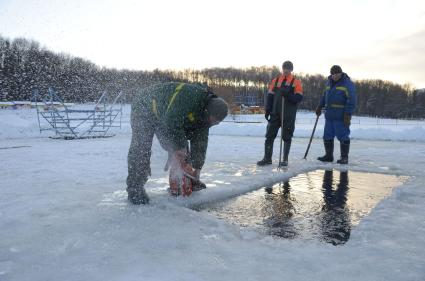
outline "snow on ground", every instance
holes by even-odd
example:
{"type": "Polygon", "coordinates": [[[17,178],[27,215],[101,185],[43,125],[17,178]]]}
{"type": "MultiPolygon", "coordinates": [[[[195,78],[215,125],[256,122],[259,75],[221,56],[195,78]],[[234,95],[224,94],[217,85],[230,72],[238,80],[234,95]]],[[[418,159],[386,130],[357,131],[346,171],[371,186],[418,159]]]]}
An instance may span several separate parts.
{"type": "MultiPolygon", "coordinates": [[[[425,141],[425,120],[406,120],[384,119],[354,116],[352,121],[351,132],[351,138],[356,139],[388,140],[411,141],[425,141]]],[[[0,139],[7,138],[40,137],[40,133],[38,127],[36,109],[22,109],[20,110],[0,110],[0,139]]],[[[248,136],[264,136],[266,122],[263,115],[239,115],[234,116],[230,116],[218,126],[212,128],[211,133],[217,135],[248,136]],[[254,123],[236,123],[233,121],[252,122],[254,123]]],[[[310,137],[316,117],[314,113],[310,112],[300,111],[297,115],[297,121],[295,133],[295,137],[310,137]]],[[[129,123],[130,115],[130,104],[123,106],[122,128],[114,131],[119,134],[131,134],[131,128],[129,123]]],[[[324,116],[320,116],[315,135],[316,138],[320,138],[323,134],[324,120],[324,116]]],[[[95,105],[77,105],[71,109],[93,109],[95,105]]],[[[48,136],[52,133],[43,131],[42,136],[48,136]]],[[[46,124],[40,116],[42,125],[46,126],[46,124]]]]}
{"type": "MultiPolygon", "coordinates": [[[[287,172],[276,171],[278,144],[276,140],[274,167],[259,168],[254,163],[262,157],[265,124],[245,124],[223,123],[212,130],[206,163],[201,177],[209,187],[188,198],[172,198],[166,193],[168,174],[162,170],[167,155],[155,141],[152,158],[152,176],[146,186],[152,202],[147,206],[134,206],[127,203],[125,188],[127,168],[126,160],[130,139],[130,133],[126,124],[118,135],[112,138],[62,141],[39,136],[36,118],[31,110],[13,111],[0,111],[0,176],[0,280],[234,280],[425,280],[425,213],[423,209],[425,197],[425,142],[413,133],[417,125],[382,128],[387,132],[392,129],[396,136],[417,141],[407,142],[356,139],[352,142],[350,170],[375,172],[411,176],[405,185],[394,190],[393,194],[379,203],[372,213],[353,228],[348,242],[343,246],[334,246],[314,240],[288,240],[262,235],[251,230],[228,224],[207,214],[190,210],[185,206],[222,199],[256,189],[267,183],[281,181],[299,173],[320,168],[338,168],[338,165],[323,165],[313,160],[324,152],[320,139],[314,139],[308,161],[301,160],[307,145],[308,138],[295,138],[290,157],[290,166],[287,172]]],[[[369,138],[375,138],[372,132],[377,129],[358,128],[366,131],[369,138]]],[[[312,125],[305,126],[310,130],[312,125]]]]}

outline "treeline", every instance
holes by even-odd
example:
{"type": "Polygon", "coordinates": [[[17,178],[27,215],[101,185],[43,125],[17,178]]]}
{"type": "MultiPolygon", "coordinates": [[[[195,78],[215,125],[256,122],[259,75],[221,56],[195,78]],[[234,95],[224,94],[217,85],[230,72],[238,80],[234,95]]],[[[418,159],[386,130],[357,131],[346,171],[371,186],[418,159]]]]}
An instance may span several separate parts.
{"type": "MultiPolygon", "coordinates": [[[[280,69],[275,67],[252,67],[247,69],[229,68],[213,68],[201,70],[167,71],[162,70],[146,71],[135,71],[101,68],[89,61],[65,54],[58,54],[41,47],[38,42],[20,38],[12,40],[0,36],[0,100],[6,101],[17,100],[30,100],[34,88],[44,91],[51,87],[67,102],[89,102],[96,101],[105,90],[114,93],[121,91],[125,92],[125,100],[129,103],[140,88],[159,82],[171,81],[194,82],[206,83],[231,104],[237,103],[238,98],[249,96],[257,100],[257,104],[262,104],[267,87],[272,78],[279,74],[280,69]]],[[[425,93],[418,91],[414,91],[411,87],[381,80],[357,80],[358,106],[356,114],[383,117],[410,118],[425,118],[425,93]]],[[[314,110],[324,90],[326,77],[321,75],[295,74],[303,81],[304,99],[300,105],[301,109],[314,110]]]]}

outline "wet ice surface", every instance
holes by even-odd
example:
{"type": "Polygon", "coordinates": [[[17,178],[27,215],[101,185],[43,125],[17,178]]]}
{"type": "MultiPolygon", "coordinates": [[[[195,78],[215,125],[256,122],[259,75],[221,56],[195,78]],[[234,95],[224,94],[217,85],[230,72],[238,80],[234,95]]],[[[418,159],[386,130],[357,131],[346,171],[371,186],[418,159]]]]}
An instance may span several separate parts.
{"type": "Polygon", "coordinates": [[[296,238],[301,239],[316,239],[336,245],[344,244],[349,239],[352,228],[359,223],[361,219],[369,214],[379,201],[390,195],[394,188],[403,184],[407,177],[370,173],[330,170],[317,170],[293,177],[289,181],[263,187],[255,191],[221,202],[198,206],[194,208],[211,214],[234,224],[255,229],[263,233],[290,239],[296,238]]]}

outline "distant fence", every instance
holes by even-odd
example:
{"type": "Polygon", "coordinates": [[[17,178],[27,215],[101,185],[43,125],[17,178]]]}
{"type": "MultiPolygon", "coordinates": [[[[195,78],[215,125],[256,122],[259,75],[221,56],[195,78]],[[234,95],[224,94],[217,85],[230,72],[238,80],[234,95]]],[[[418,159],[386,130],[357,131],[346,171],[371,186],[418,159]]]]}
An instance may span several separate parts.
{"type": "Polygon", "coordinates": [[[111,128],[117,127],[121,128],[122,106],[120,99],[122,96],[122,92],[112,96],[105,91],[95,105],[91,108],[87,108],[73,109],[67,106],[53,89],[49,88],[47,92],[39,92],[37,88],[33,92],[33,98],[37,112],[37,116],[40,132],[45,131],[53,131],[56,135],[51,138],[74,139],[101,137],[109,137],[114,135],[109,132],[111,128]]]}
{"type": "MultiPolygon", "coordinates": [[[[425,120],[416,120],[394,119],[390,119],[372,118],[364,119],[356,118],[352,118],[351,123],[353,125],[368,125],[391,126],[425,126],[425,120]]],[[[297,124],[314,124],[316,119],[317,118],[297,118],[296,121],[297,124]]]]}
{"type": "MultiPolygon", "coordinates": [[[[351,125],[366,125],[373,126],[371,125],[386,126],[425,126],[425,119],[417,119],[413,120],[407,119],[390,119],[384,118],[362,117],[354,117],[351,121],[351,125]]],[[[263,114],[230,114],[229,117],[224,120],[225,122],[244,123],[266,123],[266,121],[263,114]]],[[[314,124],[317,118],[311,117],[297,117],[296,124],[314,124]]],[[[321,116],[319,121],[324,122],[323,116],[321,116]]]]}

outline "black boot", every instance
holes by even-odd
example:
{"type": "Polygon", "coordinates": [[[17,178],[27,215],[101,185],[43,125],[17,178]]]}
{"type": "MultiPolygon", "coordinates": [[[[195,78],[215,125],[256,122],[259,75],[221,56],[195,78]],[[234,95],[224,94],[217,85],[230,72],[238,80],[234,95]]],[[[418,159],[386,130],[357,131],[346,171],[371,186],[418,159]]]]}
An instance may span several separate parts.
{"type": "Polygon", "coordinates": [[[324,156],[316,158],[320,161],[325,162],[333,162],[334,158],[333,159],[334,144],[334,140],[324,140],[325,153],[327,153],[324,156]]]}
{"type": "Polygon", "coordinates": [[[194,182],[192,180],[193,185],[192,183],[192,191],[194,192],[199,191],[203,189],[206,189],[206,187],[205,183],[204,183],[200,181],[194,182]]]}
{"type": "Polygon", "coordinates": [[[284,167],[288,166],[288,158],[291,146],[291,140],[287,141],[284,141],[284,154],[283,161],[279,163],[279,167],[284,167]]]}
{"type": "Polygon", "coordinates": [[[337,163],[340,164],[348,164],[348,157],[350,145],[350,140],[346,140],[348,141],[341,141],[340,144],[341,155],[341,159],[337,160],[337,163]]]}
{"type": "Polygon", "coordinates": [[[272,162],[273,144],[271,144],[265,143],[265,151],[264,158],[256,163],[258,164],[256,165],[260,166],[271,165],[272,163],[272,162]]]}
{"type": "Polygon", "coordinates": [[[136,205],[144,204],[148,204],[149,202],[149,198],[143,187],[139,188],[127,188],[128,198],[128,200],[132,203],[136,205]]]}

